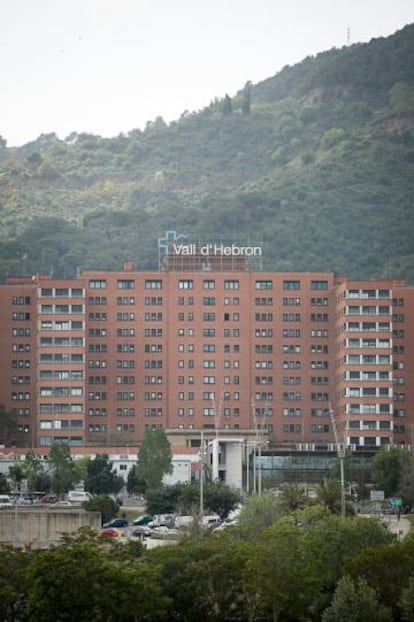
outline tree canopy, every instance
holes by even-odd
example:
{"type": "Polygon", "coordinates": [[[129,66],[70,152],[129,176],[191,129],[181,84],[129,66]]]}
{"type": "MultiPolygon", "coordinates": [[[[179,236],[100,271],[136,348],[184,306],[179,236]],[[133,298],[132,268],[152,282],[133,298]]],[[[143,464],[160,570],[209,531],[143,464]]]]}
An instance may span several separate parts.
{"type": "Polygon", "coordinates": [[[144,481],[147,489],[155,489],[161,486],[164,475],[172,473],[172,454],[170,444],[164,430],[147,428],[144,433],[143,441],[138,454],[138,459],[135,473],[138,480],[144,481]]]}
{"type": "Polygon", "coordinates": [[[51,445],[47,461],[51,474],[51,486],[54,493],[59,494],[68,492],[73,486],[76,483],[78,475],[72,458],[70,452],[69,444],[57,442],[51,445]]]}
{"type": "Polygon", "coordinates": [[[86,467],[86,478],[84,483],[85,489],[93,494],[115,494],[122,490],[124,483],[122,476],[117,475],[107,454],[98,454],[95,458],[88,461],[86,467]]]}

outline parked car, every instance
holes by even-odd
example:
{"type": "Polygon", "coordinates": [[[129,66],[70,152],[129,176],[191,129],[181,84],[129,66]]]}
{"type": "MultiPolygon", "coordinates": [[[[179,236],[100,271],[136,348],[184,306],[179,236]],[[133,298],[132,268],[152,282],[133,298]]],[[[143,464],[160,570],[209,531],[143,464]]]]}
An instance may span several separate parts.
{"type": "Polygon", "coordinates": [[[112,527],[107,527],[109,528],[105,528],[101,529],[100,533],[100,537],[110,538],[114,538],[123,537],[124,534],[122,530],[112,527]]]}
{"type": "Polygon", "coordinates": [[[10,496],[8,495],[0,495],[0,509],[10,509],[14,507],[10,496]]]}
{"type": "Polygon", "coordinates": [[[153,521],[153,515],[149,514],[145,514],[145,515],[140,516],[133,521],[133,525],[149,525],[147,524],[153,521]]]}
{"type": "Polygon", "coordinates": [[[92,496],[89,492],[85,491],[77,490],[70,490],[68,493],[67,499],[72,503],[82,504],[83,503],[89,501],[92,497],[92,496]]]}
{"type": "Polygon", "coordinates": [[[41,504],[54,504],[59,500],[58,496],[54,495],[44,495],[40,500],[41,504]]]}
{"type": "Polygon", "coordinates": [[[152,521],[151,521],[147,523],[149,527],[173,527],[175,522],[175,515],[173,514],[161,514],[157,515],[154,515],[152,521]]]}
{"type": "Polygon", "coordinates": [[[137,537],[145,538],[147,537],[151,537],[152,534],[152,530],[146,526],[144,525],[143,525],[135,527],[132,531],[132,536],[137,537]]]}
{"type": "Polygon", "coordinates": [[[70,501],[66,500],[61,500],[59,501],[58,501],[52,506],[53,508],[68,507],[73,507],[73,505],[70,501]]]}
{"type": "Polygon", "coordinates": [[[34,501],[33,498],[29,497],[17,497],[15,501],[15,504],[18,506],[29,506],[33,505],[34,501]]]}
{"type": "Polygon", "coordinates": [[[123,518],[115,518],[103,524],[103,528],[124,528],[128,526],[129,524],[128,520],[123,518]]]}

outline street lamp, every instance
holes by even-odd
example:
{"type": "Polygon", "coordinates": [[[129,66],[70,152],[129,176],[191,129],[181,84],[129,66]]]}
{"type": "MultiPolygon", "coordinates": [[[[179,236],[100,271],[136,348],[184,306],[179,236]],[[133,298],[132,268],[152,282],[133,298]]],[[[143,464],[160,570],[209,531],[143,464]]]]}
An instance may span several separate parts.
{"type": "Polygon", "coordinates": [[[330,406],[329,410],[335,439],[335,443],[337,448],[337,453],[339,461],[340,467],[340,483],[341,505],[341,516],[345,517],[346,513],[345,508],[345,489],[344,468],[345,448],[339,443],[338,438],[337,427],[333,410],[330,406]]]}

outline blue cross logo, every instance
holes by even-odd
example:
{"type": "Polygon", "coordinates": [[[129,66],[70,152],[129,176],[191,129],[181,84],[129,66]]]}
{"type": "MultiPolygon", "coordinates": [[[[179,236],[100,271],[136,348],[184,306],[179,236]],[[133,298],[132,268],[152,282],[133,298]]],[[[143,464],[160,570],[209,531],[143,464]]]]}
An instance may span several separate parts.
{"type": "Polygon", "coordinates": [[[158,239],[158,247],[159,251],[165,250],[164,251],[165,256],[168,252],[169,248],[171,244],[177,242],[181,242],[188,238],[183,234],[177,234],[177,232],[173,230],[170,230],[165,232],[165,237],[158,239]]]}

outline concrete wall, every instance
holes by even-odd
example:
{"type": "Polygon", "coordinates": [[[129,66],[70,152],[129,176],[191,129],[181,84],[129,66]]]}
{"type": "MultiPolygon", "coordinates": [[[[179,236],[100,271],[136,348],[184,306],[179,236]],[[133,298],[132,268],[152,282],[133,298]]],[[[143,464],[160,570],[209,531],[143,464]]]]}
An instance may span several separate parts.
{"type": "Polygon", "coordinates": [[[50,508],[19,508],[15,510],[0,510],[0,545],[29,546],[33,548],[42,548],[61,543],[61,535],[66,534],[74,534],[79,528],[87,526],[99,530],[101,526],[101,517],[99,512],[87,512],[82,509],[50,508]]]}

